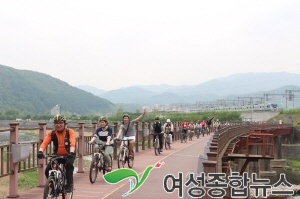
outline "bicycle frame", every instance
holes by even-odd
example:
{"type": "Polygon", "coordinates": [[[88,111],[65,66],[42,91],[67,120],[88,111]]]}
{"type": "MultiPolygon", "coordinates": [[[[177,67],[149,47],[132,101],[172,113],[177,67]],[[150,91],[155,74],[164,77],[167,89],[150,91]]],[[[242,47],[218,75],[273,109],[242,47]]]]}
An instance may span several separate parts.
{"type": "Polygon", "coordinates": [[[65,168],[65,164],[62,164],[58,163],[57,159],[66,159],[66,157],[62,156],[47,156],[52,158],[49,161],[51,165],[52,170],[49,170],[49,176],[53,176],[57,179],[61,177],[64,179],[62,180],[65,181],[66,175],[65,168]],[[60,166],[61,165],[63,166],[60,166]],[[61,173],[61,176],[60,175],[61,173]]]}
{"type": "MultiPolygon", "coordinates": [[[[43,157],[45,158],[50,157],[50,159],[47,163],[51,165],[51,170],[49,170],[49,176],[47,180],[47,183],[50,182],[54,183],[51,185],[54,187],[50,188],[54,191],[53,193],[55,194],[51,197],[58,197],[61,193],[63,199],[69,194],[65,192],[66,178],[66,170],[65,163],[61,163],[57,160],[62,159],[67,160],[66,156],[50,155],[48,156],[43,157]]],[[[46,194],[49,194],[49,185],[44,187],[44,194],[43,198],[47,198],[50,197],[46,194]]],[[[72,198],[73,194],[73,187],[68,197],[68,198],[72,198]]]]}

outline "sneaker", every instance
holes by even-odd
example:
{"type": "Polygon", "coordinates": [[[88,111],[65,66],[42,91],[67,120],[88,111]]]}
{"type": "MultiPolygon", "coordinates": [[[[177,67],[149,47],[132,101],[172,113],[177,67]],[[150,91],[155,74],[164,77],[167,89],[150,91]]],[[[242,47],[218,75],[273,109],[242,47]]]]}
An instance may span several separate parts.
{"type": "Polygon", "coordinates": [[[67,184],[65,187],[65,191],[66,193],[70,193],[72,190],[73,185],[67,184]]]}

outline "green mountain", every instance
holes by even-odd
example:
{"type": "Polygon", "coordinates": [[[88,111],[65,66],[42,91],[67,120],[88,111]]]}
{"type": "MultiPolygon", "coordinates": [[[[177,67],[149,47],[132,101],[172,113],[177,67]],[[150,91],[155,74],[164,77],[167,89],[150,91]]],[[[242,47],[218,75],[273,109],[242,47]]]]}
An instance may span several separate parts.
{"type": "Polygon", "coordinates": [[[80,114],[98,114],[111,112],[115,107],[115,105],[109,101],[72,86],[58,79],[42,73],[25,70],[19,70],[6,66],[0,65],[0,110],[5,110],[11,108],[15,108],[24,111],[35,113],[44,113],[51,110],[55,105],[60,104],[63,112],[68,112],[80,114]]]}

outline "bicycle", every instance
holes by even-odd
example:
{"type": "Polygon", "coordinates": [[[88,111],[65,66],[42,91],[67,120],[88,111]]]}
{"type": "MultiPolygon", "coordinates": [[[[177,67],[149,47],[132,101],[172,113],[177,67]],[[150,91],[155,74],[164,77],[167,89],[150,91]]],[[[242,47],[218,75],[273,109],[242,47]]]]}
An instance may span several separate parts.
{"type": "Polygon", "coordinates": [[[156,136],[153,143],[154,145],[154,151],[156,156],[161,153],[161,150],[159,142],[159,136],[158,138],[159,133],[152,133],[153,136],[156,136]]]}
{"type": "Polygon", "coordinates": [[[181,143],[183,143],[183,140],[186,144],[187,140],[187,130],[182,130],[181,137],[181,143]]]}
{"type": "Polygon", "coordinates": [[[195,131],[195,132],[197,139],[199,139],[201,131],[201,129],[200,128],[196,128],[195,131]]]}
{"type": "Polygon", "coordinates": [[[123,169],[127,161],[127,163],[129,168],[132,168],[134,163],[134,154],[132,154],[132,157],[129,157],[129,142],[133,139],[124,139],[118,140],[117,138],[117,141],[121,141],[121,144],[120,149],[118,155],[118,166],[119,170],[122,166],[123,169]],[[127,143],[125,142],[126,140],[127,142],[127,143]]]}
{"type": "MultiPolygon", "coordinates": [[[[98,147],[97,147],[90,165],[89,178],[91,183],[94,183],[96,180],[98,173],[102,171],[103,175],[107,172],[109,172],[107,169],[108,166],[106,161],[104,157],[104,153],[103,151],[104,145],[100,143],[97,143],[98,147]]],[[[109,156],[111,160],[111,167],[113,163],[111,154],[109,154],[109,156]]]]}
{"type": "Polygon", "coordinates": [[[168,133],[170,132],[166,132],[165,143],[165,148],[166,150],[171,148],[171,142],[170,144],[171,139],[170,141],[170,135],[172,135],[168,133]]]}
{"type": "Polygon", "coordinates": [[[56,160],[61,159],[67,160],[66,156],[53,155],[49,155],[44,157],[45,158],[50,157],[49,163],[51,164],[52,168],[53,169],[49,171],[49,176],[46,182],[44,190],[43,199],[55,199],[62,195],[62,199],[72,199],[73,195],[73,187],[71,187],[71,190],[68,194],[65,189],[66,181],[66,171],[65,164],[61,164],[56,160]]]}
{"type": "Polygon", "coordinates": [[[189,135],[189,141],[193,141],[192,140],[194,134],[194,131],[192,130],[190,130],[189,135]]]}
{"type": "Polygon", "coordinates": [[[203,136],[204,138],[204,136],[206,132],[206,131],[205,127],[202,127],[201,131],[203,136]]]}

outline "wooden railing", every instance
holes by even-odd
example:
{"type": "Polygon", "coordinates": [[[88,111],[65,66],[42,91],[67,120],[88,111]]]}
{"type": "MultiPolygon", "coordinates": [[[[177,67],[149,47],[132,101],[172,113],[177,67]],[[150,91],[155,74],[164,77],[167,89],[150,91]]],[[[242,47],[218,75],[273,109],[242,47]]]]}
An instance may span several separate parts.
{"type": "MultiPolygon", "coordinates": [[[[47,128],[47,123],[38,123],[39,127],[29,128],[20,128],[18,123],[11,123],[9,128],[4,128],[0,130],[0,133],[10,131],[10,144],[0,146],[0,178],[6,176],[10,176],[9,194],[8,198],[14,198],[18,197],[18,187],[17,181],[19,172],[28,171],[28,170],[37,169],[39,174],[38,186],[44,186],[45,180],[44,170],[47,164],[47,160],[43,159],[37,159],[37,153],[42,142],[47,132],[52,129],[47,128]],[[27,142],[25,143],[31,145],[30,154],[26,160],[21,162],[13,163],[12,158],[11,148],[13,144],[20,144],[18,137],[20,129],[23,131],[28,130],[30,131],[35,130],[39,130],[39,141],[35,142],[27,142]]],[[[74,130],[78,135],[76,138],[76,147],[78,163],[78,173],[84,172],[83,168],[84,164],[84,160],[83,157],[89,155],[93,154],[94,150],[93,146],[87,143],[91,140],[93,132],[97,129],[97,123],[87,126],[83,123],[78,123],[78,125],[69,126],[67,127],[74,130]],[[85,134],[90,133],[90,136],[85,134]]],[[[136,140],[135,151],[138,152],[147,148],[151,148],[152,144],[152,137],[150,136],[151,128],[151,123],[135,123],[136,136],[136,140]]],[[[174,123],[174,141],[180,139],[181,134],[179,131],[179,123],[174,123]]],[[[116,123],[110,127],[112,127],[114,136],[116,135],[120,127],[121,126],[116,123]]],[[[47,148],[46,153],[51,155],[53,148],[52,143],[47,148]]],[[[114,151],[114,159],[117,159],[117,154],[118,146],[119,145],[115,144],[114,151]]]]}
{"type": "Polygon", "coordinates": [[[283,132],[285,133],[292,132],[292,127],[290,124],[282,125],[267,124],[264,124],[260,125],[242,125],[230,126],[222,128],[220,131],[214,133],[213,138],[210,143],[209,146],[209,152],[207,152],[207,160],[206,160],[202,162],[205,174],[206,173],[214,173],[216,172],[221,173],[222,171],[222,159],[224,155],[227,151],[226,151],[233,140],[241,136],[246,135],[253,131],[255,129],[262,129],[274,134],[276,137],[276,129],[284,129],[288,130],[283,132]]]}

